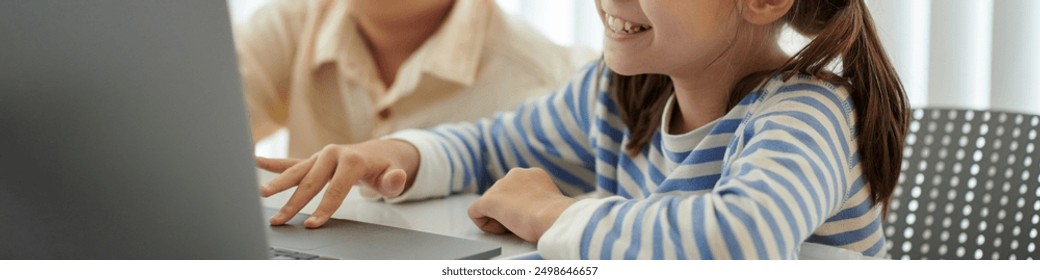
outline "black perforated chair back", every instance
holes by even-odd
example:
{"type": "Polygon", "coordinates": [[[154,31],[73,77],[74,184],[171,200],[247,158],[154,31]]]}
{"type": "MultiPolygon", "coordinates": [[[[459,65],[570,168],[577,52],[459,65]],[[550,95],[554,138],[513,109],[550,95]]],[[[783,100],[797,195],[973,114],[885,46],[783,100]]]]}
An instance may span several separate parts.
{"type": "Polygon", "coordinates": [[[913,110],[913,117],[907,138],[899,185],[894,192],[884,226],[889,257],[893,259],[1040,259],[1040,237],[1040,146],[1040,117],[1033,115],[989,111],[926,108],[913,110]]]}

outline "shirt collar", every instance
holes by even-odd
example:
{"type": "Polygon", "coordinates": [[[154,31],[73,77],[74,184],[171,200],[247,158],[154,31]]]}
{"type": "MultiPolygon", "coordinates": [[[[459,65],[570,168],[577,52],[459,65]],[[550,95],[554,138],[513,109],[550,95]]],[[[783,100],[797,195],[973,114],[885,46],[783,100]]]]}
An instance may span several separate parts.
{"type": "Polygon", "coordinates": [[[315,35],[313,48],[311,69],[315,70],[324,64],[335,62],[338,57],[345,51],[344,39],[355,38],[358,33],[356,29],[353,21],[348,15],[348,10],[346,1],[325,1],[316,9],[323,9],[328,12],[324,17],[318,18],[316,24],[318,25],[315,35]]]}
{"type": "MultiPolygon", "coordinates": [[[[421,69],[425,73],[466,86],[471,85],[475,79],[487,28],[490,24],[491,15],[494,11],[494,4],[486,0],[457,0],[444,23],[408,60],[420,59],[421,69]]],[[[330,1],[323,8],[328,9],[329,13],[318,21],[319,26],[316,31],[311,69],[317,69],[325,63],[348,63],[339,68],[349,72],[344,74],[355,76],[366,71],[361,67],[374,67],[368,50],[357,29],[354,20],[350,17],[346,1],[330,1]],[[352,56],[364,56],[359,59],[352,56]]]]}
{"type": "Polygon", "coordinates": [[[474,82],[478,65],[484,43],[486,31],[490,23],[490,18],[494,11],[494,4],[485,0],[458,0],[442,26],[427,42],[429,48],[424,50],[423,70],[432,75],[467,86],[474,82]]]}

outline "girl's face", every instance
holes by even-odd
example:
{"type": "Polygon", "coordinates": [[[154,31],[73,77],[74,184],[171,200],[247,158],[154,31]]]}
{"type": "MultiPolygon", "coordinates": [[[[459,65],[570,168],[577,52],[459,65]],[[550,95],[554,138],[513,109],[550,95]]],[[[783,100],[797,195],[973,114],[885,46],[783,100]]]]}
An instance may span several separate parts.
{"type": "Polygon", "coordinates": [[[651,73],[673,75],[704,69],[724,52],[735,38],[737,27],[741,19],[736,12],[737,0],[594,0],[605,28],[604,51],[605,60],[612,70],[621,74],[628,75],[651,73]]]}

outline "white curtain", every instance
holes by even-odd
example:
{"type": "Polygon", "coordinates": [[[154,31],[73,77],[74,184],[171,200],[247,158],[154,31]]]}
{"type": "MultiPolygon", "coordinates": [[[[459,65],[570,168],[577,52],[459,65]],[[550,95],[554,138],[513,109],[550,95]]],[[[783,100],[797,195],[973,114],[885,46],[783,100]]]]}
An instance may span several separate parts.
{"type": "Polygon", "coordinates": [[[1040,1],[1032,0],[869,0],[868,4],[874,13],[887,48],[903,80],[914,107],[935,106],[1001,110],[1040,114],[1040,94],[1032,84],[1040,79],[1040,18],[1040,1]]]}

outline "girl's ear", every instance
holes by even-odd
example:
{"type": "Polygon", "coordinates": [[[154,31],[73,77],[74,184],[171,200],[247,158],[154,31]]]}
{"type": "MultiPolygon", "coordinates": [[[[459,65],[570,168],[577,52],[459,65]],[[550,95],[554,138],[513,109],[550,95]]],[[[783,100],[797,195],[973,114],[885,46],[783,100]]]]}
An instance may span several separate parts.
{"type": "Polygon", "coordinates": [[[745,20],[753,24],[760,25],[766,25],[771,24],[784,16],[791,8],[795,0],[744,0],[742,16],[745,20]]]}

